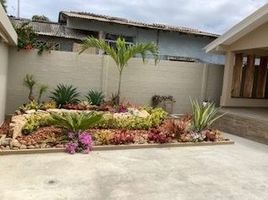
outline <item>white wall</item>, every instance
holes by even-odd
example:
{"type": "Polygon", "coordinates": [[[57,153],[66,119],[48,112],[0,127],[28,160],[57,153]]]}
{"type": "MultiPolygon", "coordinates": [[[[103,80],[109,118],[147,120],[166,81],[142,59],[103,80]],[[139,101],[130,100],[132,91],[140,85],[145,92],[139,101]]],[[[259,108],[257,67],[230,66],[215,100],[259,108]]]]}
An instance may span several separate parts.
{"type": "Polygon", "coordinates": [[[7,77],[8,59],[8,48],[7,44],[0,42],[0,126],[4,120],[5,113],[6,95],[6,87],[7,77]]]}
{"type": "Polygon", "coordinates": [[[6,109],[5,110],[6,98],[6,86],[7,80],[8,62],[8,58],[9,46],[16,45],[17,41],[17,35],[15,31],[6,14],[6,13],[1,4],[0,5],[0,126],[3,122],[5,117],[5,113],[6,109]]]}
{"type": "MultiPolygon", "coordinates": [[[[63,83],[72,84],[77,87],[83,96],[90,88],[102,90],[108,97],[117,90],[118,73],[114,62],[108,56],[104,56],[84,54],[78,55],[77,53],[69,52],[52,51],[51,53],[45,53],[41,56],[37,55],[36,51],[18,51],[14,49],[10,51],[9,62],[9,68],[7,104],[7,113],[12,113],[18,106],[27,101],[28,90],[22,84],[22,80],[27,73],[33,74],[40,83],[48,84],[52,90],[58,83],[63,83]]],[[[174,113],[178,113],[190,111],[190,106],[189,97],[198,98],[207,96],[208,98],[219,102],[221,90],[223,71],[223,66],[215,65],[208,65],[197,63],[191,63],[166,61],[162,61],[156,66],[152,60],[144,65],[140,59],[134,57],[130,62],[123,74],[122,85],[122,96],[131,102],[139,104],[150,104],[151,98],[154,94],[165,95],[173,95],[176,101],[174,113]]]]}

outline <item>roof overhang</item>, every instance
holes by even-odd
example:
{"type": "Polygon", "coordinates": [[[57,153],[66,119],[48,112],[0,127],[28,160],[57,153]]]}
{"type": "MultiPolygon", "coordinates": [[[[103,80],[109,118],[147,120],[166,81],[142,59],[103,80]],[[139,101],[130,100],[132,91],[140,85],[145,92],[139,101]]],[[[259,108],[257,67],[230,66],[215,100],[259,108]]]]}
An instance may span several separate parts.
{"type": "Polygon", "coordinates": [[[0,39],[10,45],[14,45],[14,47],[17,43],[17,34],[12,25],[3,8],[1,4],[0,5],[0,39]]]}
{"type": "Polygon", "coordinates": [[[206,46],[205,49],[207,53],[223,53],[226,51],[226,47],[227,47],[235,42],[255,29],[268,21],[268,4],[266,4],[255,12],[249,16],[247,17],[239,23],[234,26],[229,30],[226,32],[221,36],[206,46]]]}
{"type": "Polygon", "coordinates": [[[173,26],[162,24],[157,24],[153,23],[153,24],[146,23],[133,21],[122,18],[108,16],[95,14],[93,13],[88,13],[69,11],[62,11],[59,13],[59,17],[58,19],[59,23],[66,23],[68,17],[72,18],[76,18],[88,20],[93,20],[101,22],[111,23],[130,26],[149,29],[167,31],[173,32],[177,32],[199,36],[204,36],[212,38],[216,38],[220,36],[218,34],[210,33],[198,30],[199,29],[194,29],[185,27],[181,27],[173,26]]]}

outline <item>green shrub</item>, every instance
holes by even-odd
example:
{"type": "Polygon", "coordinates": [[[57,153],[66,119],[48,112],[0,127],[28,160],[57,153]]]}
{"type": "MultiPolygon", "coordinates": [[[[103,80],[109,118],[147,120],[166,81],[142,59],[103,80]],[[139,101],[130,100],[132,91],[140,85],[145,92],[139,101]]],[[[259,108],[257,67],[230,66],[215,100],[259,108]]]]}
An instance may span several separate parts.
{"type": "Polygon", "coordinates": [[[45,114],[32,114],[31,116],[27,118],[27,121],[25,125],[23,126],[22,131],[23,134],[27,135],[38,129],[40,127],[50,125],[49,119],[49,115],[45,114]]]}
{"type": "Polygon", "coordinates": [[[104,96],[102,92],[100,91],[98,91],[90,90],[86,96],[87,99],[90,104],[98,106],[102,103],[104,102],[104,96]]]}
{"type": "Polygon", "coordinates": [[[25,104],[24,104],[21,106],[19,108],[20,111],[24,112],[28,110],[36,110],[40,109],[40,106],[42,105],[39,104],[34,100],[29,102],[25,104]]]}
{"type": "Polygon", "coordinates": [[[200,103],[196,100],[192,100],[194,101],[191,101],[192,107],[192,119],[191,126],[192,130],[196,132],[200,132],[203,130],[208,128],[212,123],[224,115],[217,115],[219,108],[216,108],[215,104],[213,103],[208,103],[206,104],[200,103]]]}
{"type": "Polygon", "coordinates": [[[50,123],[58,127],[63,128],[69,131],[71,131],[75,133],[81,131],[83,131],[89,128],[90,128],[96,123],[101,120],[102,116],[101,114],[91,113],[77,113],[75,112],[71,113],[67,112],[69,113],[56,114],[58,113],[51,113],[50,123]]]}
{"type": "Polygon", "coordinates": [[[130,129],[149,129],[153,127],[156,127],[160,125],[167,115],[167,113],[161,108],[151,109],[153,108],[147,108],[147,112],[149,112],[149,116],[144,118],[136,116],[120,117],[114,117],[112,113],[105,114],[101,120],[96,124],[96,127],[101,128],[106,128],[117,129],[121,128],[130,129]]]}
{"type": "Polygon", "coordinates": [[[58,107],[60,107],[60,108],[67,104],[74,103],[78,103],[79,101],[78,96],[79,98],[79,93],[77,92],[77,88],[76,88],[71,85],[69,85],[59,84],[52,93],[52,96],[50,98],[56,102],[58,107]]]}

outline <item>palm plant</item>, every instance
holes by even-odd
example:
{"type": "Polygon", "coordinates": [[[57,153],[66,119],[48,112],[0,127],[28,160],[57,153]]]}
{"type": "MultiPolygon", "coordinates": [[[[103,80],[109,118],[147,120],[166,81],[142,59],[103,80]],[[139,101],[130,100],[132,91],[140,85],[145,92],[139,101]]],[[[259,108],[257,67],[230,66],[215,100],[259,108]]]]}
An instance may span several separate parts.
{"type": "Polygon", "coordinates": [[[107,43],[103,40],[95,38],[91,36],[89,37],[83,41],[82,47],[80,53],[84,52],[86,49],[94,47],[104,51],[107,55],[111,56],[111,57],[114,61],[116,63],[119,74],[118,89],[117,93],[118,97],[117,103],[119,104],[120,101],[121,87],[122,74],[124,69],[127,65],[130,59],[135,56],[137,55],[141,55],[143,62],[145,62],[147,54],[147,53],[151,53],[156,61],[157,61],[158,57],[158,47],[153,43],[143,43],[131,45],[127,45],[126,40],[120,37],[116,40],[115,45],[115,47],[112,47],[107,43]]]}
{"type": "Polygon", "coordinates": [[[101,114],[91,113],[80,113],[74,112],[72,113],[65,113],[61,114],[55,113],[51,113],[51,119],[49,120],[50,124],[54,125],[61,128],[65,129],[74,133],[76,133],[80,131],[84,131],[89,128],[90,128],[96,123],[101,120],[102,116],[101,114]]]}
{"type": "Polygon", "coordinates": [[[219,115],[218,114],[219,108],[216,107],[214,103],[208,103],[206,104],[200,103],[196,100],[191,100],[192,108],[192,125],[191,123],[193,131],[199,132],[207,128],[215,121],[224,115],[225,114],[219,115]]]}
{"type": "Polygon", "coordinates": [[[79,93],[77,92],[77,88],[76,88],[71,85],[68,85],[60,84],[53,90],[55,91],[51,92],[52,96],[50,96],[51,99],[56,102],[57,106],[61,108],[62,107],[67,104],[72,103],[78,103],[79,101],[78,96],[79,98],[79,93]]]}
{"type": "Polygon", "coordinates": [[[29,89],[29,93],[28,98],[31,102],[32,101],[34,100],[33,92],[33,89],[36,84],[36,80],[35,80],[33,75],[29,74],[26,74],[26,75],[23,81],[24,86],[25,86],[29,89]]]}
{"type": "Polygon", "coordinates": [[[98,91],[90,90],[86,96],[87,99],[90,104],[98,106],[102,103],[104,102],[104,96],[102,92],[100,91],[98,91]]]}
{"type": "Polygon", "coordinates": [[[39,105],[40,101],[41,102],[42,95],[46,92],[47,92],[48,88],[48,86],[46,85],[40,85],[39,88],[39,92],[37,101],[39,105]]]}

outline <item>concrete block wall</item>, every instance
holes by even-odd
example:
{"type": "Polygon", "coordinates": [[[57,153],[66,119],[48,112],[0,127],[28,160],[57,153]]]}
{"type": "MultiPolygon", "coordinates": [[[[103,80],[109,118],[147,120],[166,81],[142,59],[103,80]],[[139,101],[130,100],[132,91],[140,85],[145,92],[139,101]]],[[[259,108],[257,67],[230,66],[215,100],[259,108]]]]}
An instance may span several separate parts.
{"type": "MultiPolygon", "coordinates": [[[[13,113],[18,106],[27,101],[28,90],[23,86],[22,81],[26,74],[33,74],[40,83],[48,84],[51,90],[59,83],[71,84],[79,88],[82,98],[91,89],[102,90],[108,98],[117,91],[118,72],[115,64],[112,59],[107,56],[84,54],[79,55],[76,53],[70,52],[52,51],[51,53],[45,52],[42,56],[37,55],[36,51],[18,51],[14,49],[10,51],[9,60],[7,99],[7,114],[13,113]]],[[[153,60],[148,61],[145,65],[139,58],[133,58],[123,73],[122,86],[122,97],[131,102],[138,104],[151,104],[151,98],[154,94],[165,95],[173,95],[176,101],[174,108],[174,113],[190,112],[190,97],[203,99],[207,98],[219,102],[221,91],[223,72],[223,66],[219,65],[211,65],[199,63],[192,63],[168,61],[161,61],[156,66],[153,60]]],[[[49,93],[47,93],[45,99],[49,99],[49,93]]]]}

